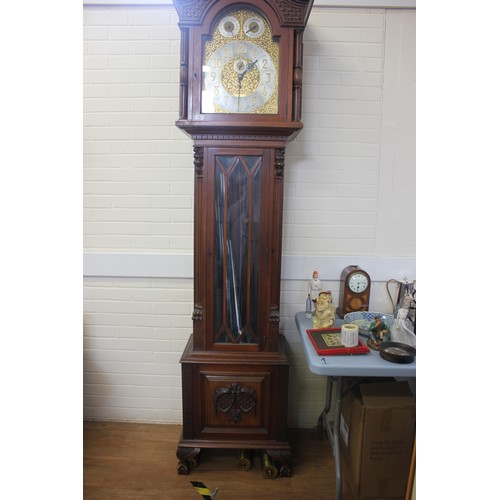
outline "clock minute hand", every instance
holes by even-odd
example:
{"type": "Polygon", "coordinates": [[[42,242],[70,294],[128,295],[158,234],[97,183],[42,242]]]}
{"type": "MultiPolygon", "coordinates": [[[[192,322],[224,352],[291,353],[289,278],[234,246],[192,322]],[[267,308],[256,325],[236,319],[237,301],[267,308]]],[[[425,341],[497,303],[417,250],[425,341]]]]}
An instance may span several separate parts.
{"type": "Polygon", "coordinates": [[[256,59],[256,60],[248,64],[246,68],[245,73],[251,70],[255,65],[258,61],[258,59],[256,59]]]}
{"type": "Polygon", "coordinates": [[[258,61],[258,59],[256,59],[256,60],[250,63],[248,63],[245,69],[242,73],[238,74],[238,98],[237,105],[238,113],[240,110],[240,100],[242,81],[243,79],[245,74],[253,68],[258,61]]]}
{"type": "Polygon", "coordinates": [[[242,81],[245,74],[253,68],[258,61],[258,59],[256,59],[256,60],[250,63],[248,63],[245,69],[242,73],[238,75],[238,79],[240,83],[242,81]]]}

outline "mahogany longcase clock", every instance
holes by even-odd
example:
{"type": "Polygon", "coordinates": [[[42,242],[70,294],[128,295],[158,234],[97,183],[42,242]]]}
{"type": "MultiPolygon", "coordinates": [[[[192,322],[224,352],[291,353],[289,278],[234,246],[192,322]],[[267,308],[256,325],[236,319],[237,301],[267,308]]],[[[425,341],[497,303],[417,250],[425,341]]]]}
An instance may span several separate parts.
{"type": "Polygon", "coordinates": [[[288,360],[285,338],[279,333],[279,321],[283,193],[286,144],[301,130],[302,70],[302,37],[314,0],[174,0],[181,32],[180,116],[176,124],[194,140],[194,298],[193,331],[181,359],[183,411],[183,428],[177,451],[179,473],[188,474],[202,448],[231,448],[237,450],[257,450],[269,460],[274,460],[280,475],[290,475],[291,450],[287,434],[288,360]]]}

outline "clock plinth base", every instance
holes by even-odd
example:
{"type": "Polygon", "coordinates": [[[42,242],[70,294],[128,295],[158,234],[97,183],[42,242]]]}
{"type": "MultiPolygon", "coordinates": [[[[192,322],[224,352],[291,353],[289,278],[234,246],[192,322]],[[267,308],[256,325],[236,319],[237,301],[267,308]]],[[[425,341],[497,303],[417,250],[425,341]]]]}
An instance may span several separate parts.
{"type": "Polygon", "coordinates": [[[290,476],[292,472],[290,467],[291,447],[288,441],[287,422],[288,381],[289,362],[286,352],[285,339],[280,334],[279,351],[274,353],[247,353],[243,356],[235,352],[194,351],[191,337],[181,358],[183,395],[183,430],[178,444],[177,453],[179,464],[177,469],[179,474],[188,474],[197,463],[197,457],[202,449],[260,450],[265,452],[277,463],[278,475],[285,477],[290,476]]]}
{"type": "MultiPolygon", "coordinates": [[[[263,476],[267,479],[273,479],[276,477],[291,477],[293,472],[290,464],[292,455],[290,447],[287,443],[281,443],[281,446],[286,446],[286,448],[270,448],[270,443],[251,443],[253,444],[246,443],[242,444],[225,442],[221,443],[204,443],[199,447],[190,447],[188,442],[184,440],[181,433],[176,455],[179,460],[177,471],[179,475],[189,475],[198,465],[198,460],[203,448],[230,449],[237,451],[241,450],[243,445],[246,446],[245,450],[251,457],[251,451],[256,452],[254,457],[255,459],[259,451],[268,455],[273,461],[271,465],[263,466],[263,476]]],[[[248,470],[249,467],[242,467],[235,461],[237,469],[244,470],[248,470]]]]}

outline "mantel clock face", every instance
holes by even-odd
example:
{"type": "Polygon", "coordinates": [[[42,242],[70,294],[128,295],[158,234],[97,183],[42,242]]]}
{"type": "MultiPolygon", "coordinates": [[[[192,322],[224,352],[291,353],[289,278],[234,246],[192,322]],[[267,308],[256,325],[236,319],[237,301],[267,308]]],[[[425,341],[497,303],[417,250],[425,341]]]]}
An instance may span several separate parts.
{"type": "Polygon", "coordinates": [[[366,274],[361,272],[356,272],[350,276],[348,280],[348,287],[351,292],[356,293],[362,293],[368,288],[369,282],[368,278],[366,274]]]}
{"type": "Polygon", "coordinates": [[[269,23],[262,15],[250,9],[237,8],[226,12],[217,22],[211,38],[203,44],[203,68],[202,113],[216,113],[278,114],[279,48],[279,43],[273,39],[269,23]]]}

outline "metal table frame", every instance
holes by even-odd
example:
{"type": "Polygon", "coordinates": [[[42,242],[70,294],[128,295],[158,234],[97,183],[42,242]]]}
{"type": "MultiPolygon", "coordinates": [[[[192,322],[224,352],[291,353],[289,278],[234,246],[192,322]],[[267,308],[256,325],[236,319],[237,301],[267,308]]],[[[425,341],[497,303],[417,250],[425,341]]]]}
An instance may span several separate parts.
{"type": "MultiPolygon", "coordinates": [[[[325,406],[318,419],[318,432],[322,433],[324,425],[331,445],[335,465],[336,481],[336,500],[340,500],[342,493],[342,470],[340,456],[340,420],[344,381],[346,377],[357,379],[365,377],[392,377],[404,379],[414,379],[416,375],[416,361],[408,364],[391,363],[381,358],[378,352],[372,351],[366,354],[356,355],[322,356],[318,355],[305,330],[313,328],[311,319],[307,319],[304,312],[300,312],[295,315],[295,320],[300,336],[306,357],[309,369],[314,374],[326,376],[327,380],[325,398],[325,406]],[[328,415],[332,407],[332,399],[334,384],[335,388],[333,411],[333,427],[328,421],[328,415]]],[[[334,327],[339,327],[345,322],[341,319],[336,317],[334,327]]]]}

